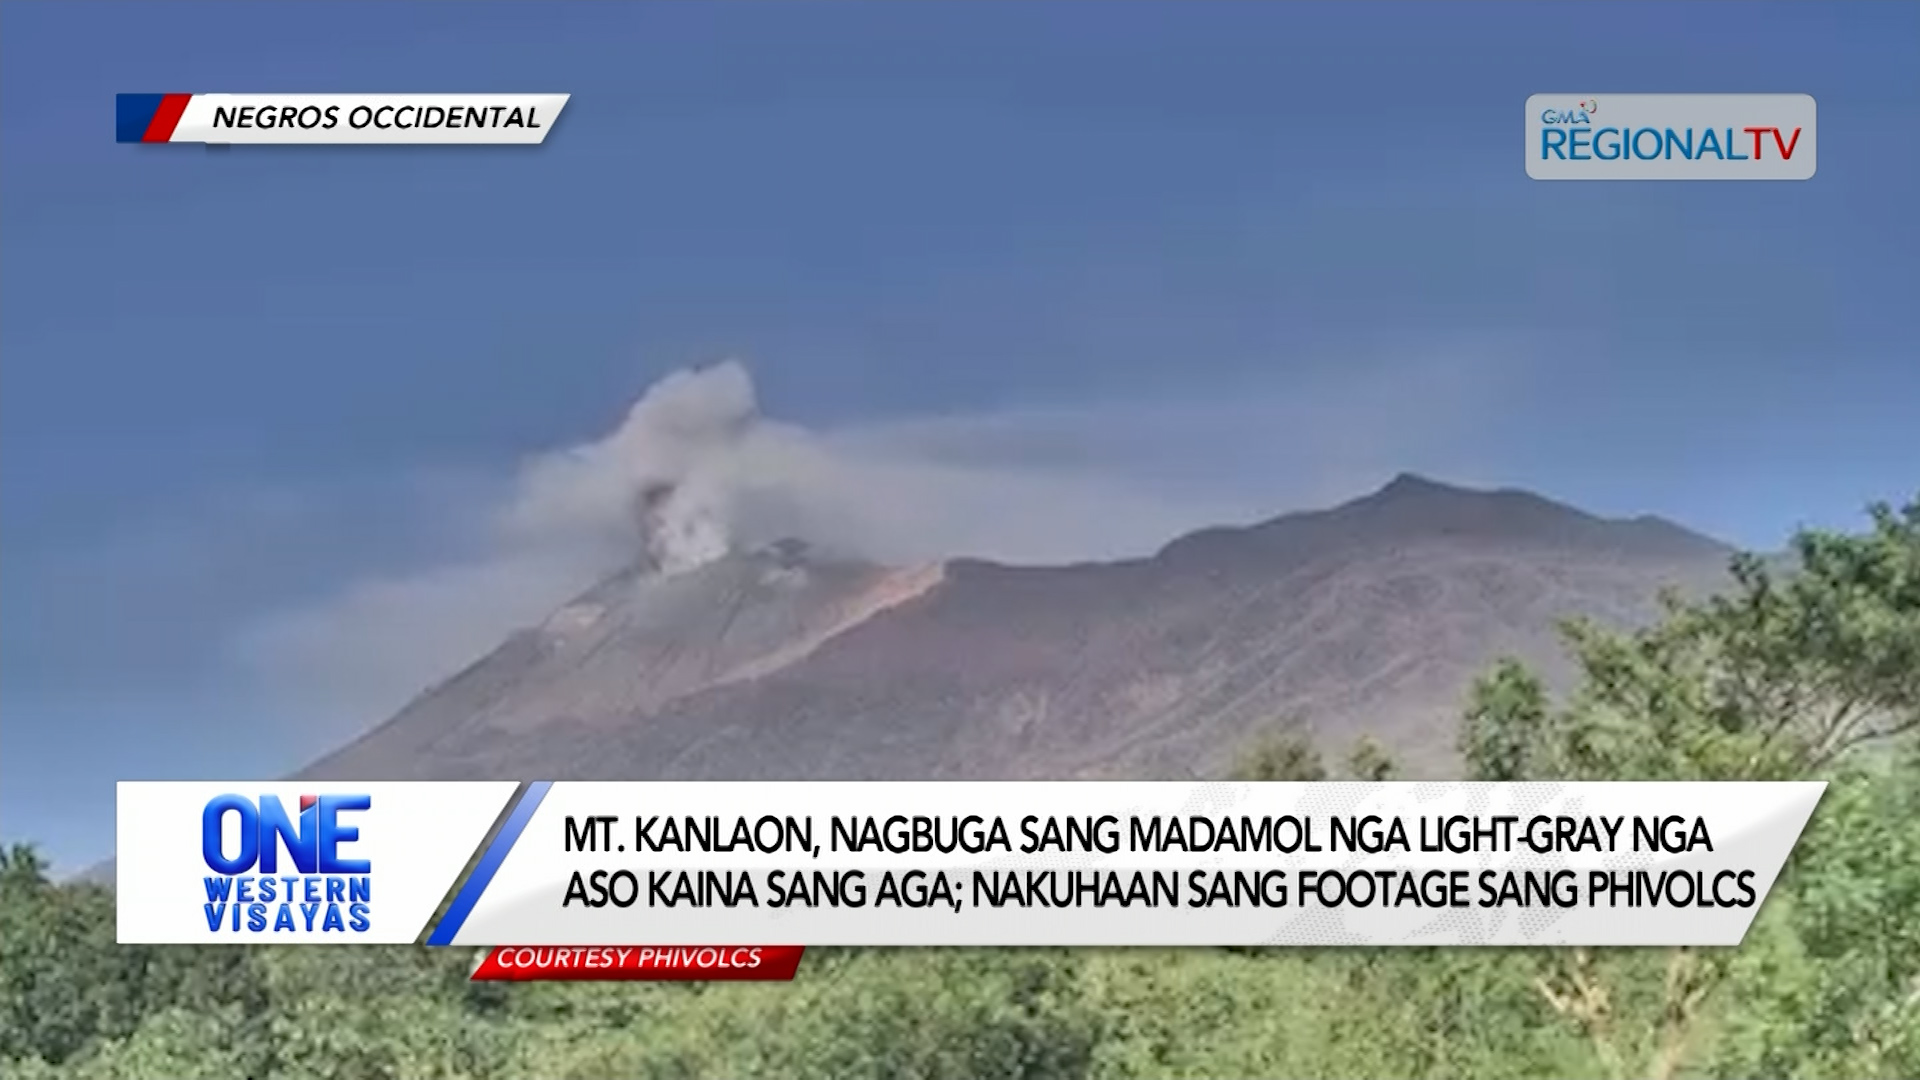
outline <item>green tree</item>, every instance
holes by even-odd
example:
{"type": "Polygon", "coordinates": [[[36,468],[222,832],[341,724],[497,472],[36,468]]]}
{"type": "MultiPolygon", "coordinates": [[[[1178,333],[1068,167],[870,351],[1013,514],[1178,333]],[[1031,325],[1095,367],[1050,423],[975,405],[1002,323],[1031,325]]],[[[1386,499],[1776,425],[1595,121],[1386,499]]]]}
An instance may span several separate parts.
{"type": "Polygon", "coordinates": [[[1294,731],[1290,726],[1278,732],[1269,733],[1255,740],[1239,757],[1229,771],[1228,778],[1241,781],[1322,781],[1328,777],[1322,757],[1309,737],[1294,731]]]}
{"type": "Polygon", "coordinates": [[[1880,759],[1847,771],[1832,783],[1768,906],[1729,965],[1729,996],[1740,1004],[1724,1018],[1712,1065],[1718,1074],[1733,1077],[1765,1075],[1817,1077],[1920,1077],[1920,748],[1908,747],[1900,759],[1880,759]]]}
{"type": "MultiPolygon", "coordinates": [[[[1568,644],[1582,671],[1581,684],[1564,707],[1550,707],[1542,682],[1517,662],[1504,662],[1477,684],[1462,727],[1461,747],[1473,776],[1482,779],[1580,779],[1739,780],[1803,778],[1825,774],[1855,748],[1900,736],[1920,726],[1920,498],[1897,513],[1885,505],[1871,508],[1872,528],[1858,535],[1805,531],[1794,538],[1795,567],[1783,576],[1758,557],[1741,555],[1732,562],[1733,589],[1700,602],[1666,597],[1667,618],[1644,630],[1619,634],[1579,621],[1567,627],[1568,644]]],[[[1729,956],[1690,949],[1596,953],[1578,949],[1555,955],[1536,985],[1551,1008],[1585,1033],[1603,1064],[1614,1076],[1672,1076],[1694,1055],[1706,1004],[1726,977],[1729,956]]]]}
{"type": "Polygon", "coordinates": [[[1348,773],[1355,780],[1371,782],[1389,781],[1398,773],[1397,765],[1386,747],[1372,736],[1363,734],[1355,743],[1349,753],[1346,765],[1348,773]]]}
{"type": "Polygon", "coordinates": [[[266,1075],[271,1060],[264,1039],[238,1008],[230,1006],[208,1011],[169,1008],[146,1017],[127,1037],[108,1040],[69,1064],[62,1074],[73,1080],[148,1080],[163,1077],[173,1080],[217,1080],[266,1075]]]}
{"type": "Polygon", "coordinates": [[[1518,660],[1503,659],[1474,685],[1460,732],[1459,747],[1470,777],[1482,780],[1504,782],[1525,779],[1534,772],[1533,754],[1543,752],[1549,708],[1548,693],[1542,680],[1518,660]]]}
{"type": "Polygon", "coordinates": [[[817,950],[793,983],[557,988],[527,1003],[538,1011],[540,1036],[520,1042],[518,1057],[505,1075],[539,1075],[571,1080],[616,1076],[685,1077],[766,1075],[790,1077],[1073,1077],[1085,1074],[1099,1031],[1079,1002],[1080,958],[1060,950],[817,950]]]}
{"type": "Polygon", "coordinates": [[[30,847],[16,846],[0,855],[0,962],[0,1058],[39,1058],[56,1065],[66,1060],[96,1038],[125,1036],[138,1024],[143,1008],[146,956],[142,950],[120,948],[115,942],[112,896],[102,888],[56,886],[47,879],[45,863],[30,847]]]}

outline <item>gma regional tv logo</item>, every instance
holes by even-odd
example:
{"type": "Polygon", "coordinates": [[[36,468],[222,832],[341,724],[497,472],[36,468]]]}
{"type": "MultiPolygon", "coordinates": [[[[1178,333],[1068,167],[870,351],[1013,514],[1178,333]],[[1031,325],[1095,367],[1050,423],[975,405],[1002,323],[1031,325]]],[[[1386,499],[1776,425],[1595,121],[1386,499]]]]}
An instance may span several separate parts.
{"type": "Polygon", "coordinates": [[[372,862],[351,850],[360,839],[361,812],[371,810],[372,800],[368,794],[300,795],[294,813],[274,794],[256,798],[224,793],[206,802],[201,819],[202,856],[209,873],[204,879],[204,910],[208,930],[271,936],[276,932],[337,932],[346,935],[366,932],[372,924],[372,862]]]}
{"type": "Polygon", "coordinates": [[[1805,94],[1697,95],[1625,94],[1616,95],[1536,94],[1527,100],[1526,139],[1528,176],[1543,180],[1807,180],[1815,174],[1817,152],[1816,103],[1805,94]]]}

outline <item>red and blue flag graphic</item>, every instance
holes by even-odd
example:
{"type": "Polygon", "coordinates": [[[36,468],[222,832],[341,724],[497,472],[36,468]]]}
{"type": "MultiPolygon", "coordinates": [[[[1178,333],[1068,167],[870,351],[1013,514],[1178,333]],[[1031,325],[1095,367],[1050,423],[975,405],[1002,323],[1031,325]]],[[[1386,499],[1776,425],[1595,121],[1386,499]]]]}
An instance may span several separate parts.
{"type": "Polygon", "coordinates": [[[193,94],[117,94],[116,98],[117,142],[169,142],[193,94]]]}

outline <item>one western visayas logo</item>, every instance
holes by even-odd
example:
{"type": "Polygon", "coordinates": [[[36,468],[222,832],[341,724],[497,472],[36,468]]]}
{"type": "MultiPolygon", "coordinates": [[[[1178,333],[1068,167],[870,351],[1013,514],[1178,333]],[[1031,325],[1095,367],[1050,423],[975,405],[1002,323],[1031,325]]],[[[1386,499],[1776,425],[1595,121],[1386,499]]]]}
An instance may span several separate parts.
{"type": "Polygon", "coordinates": [[[370,794],[300,795],[297,815],[289,815],[279,796],[263,795],[257,801],[237,794],[223,794],[209,801],[202,814],[203,859],[213,874],[205,878],[205,913],[209,930],[258,933],[332,931],[346,934],[366,932],[371,924],[371,863],[344,850],[361,838],[356,813],[371,809],[370,794]]]}

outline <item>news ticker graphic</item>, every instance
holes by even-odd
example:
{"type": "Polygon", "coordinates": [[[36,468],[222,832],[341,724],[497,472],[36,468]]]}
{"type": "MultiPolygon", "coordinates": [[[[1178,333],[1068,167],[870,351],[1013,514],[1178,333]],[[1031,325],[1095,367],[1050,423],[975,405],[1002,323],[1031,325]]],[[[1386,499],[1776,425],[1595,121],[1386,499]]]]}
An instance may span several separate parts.
{"type": "Polygon", "coordinates": [[[1528,176],[1540,180],[1808,180],[1817,172],[1816,100],[1805,94],[1535,94],[1526,103],[1526,161],[1528,176]]]}
{"type": "Polygon", "coordinates": [[[649,782],[645,783],[123,783],[118,790],[118,939],[124,943],[398,943],[546,949],[738,949],[743,941],[814,946],[1733,945],[1740,942],[1824,789],[1823,783],[649,782]]]}
{"type": "Polygon", "coordinates": [[[544,141],[571,95],[565,94],[131,94],[116,94],[116,138],[117,142],[228,144],[514,144],[537,145],[544,141]]]}

